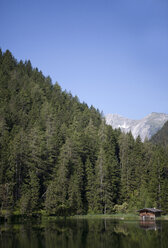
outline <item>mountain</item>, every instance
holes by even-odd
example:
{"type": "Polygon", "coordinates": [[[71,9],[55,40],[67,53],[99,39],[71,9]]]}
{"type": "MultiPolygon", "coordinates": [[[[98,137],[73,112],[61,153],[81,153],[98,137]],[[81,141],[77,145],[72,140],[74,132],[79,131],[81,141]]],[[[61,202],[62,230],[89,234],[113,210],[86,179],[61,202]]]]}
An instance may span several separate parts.
{"type": "Polygon", "coordinates": [[[137,137],[139,134],[143,142],[147,137],[149,139],[160,130],[168,119],[168,114],[160,113],[153,112],[142,119],[140,120],[134,120],[126,118],[123,117],[117,114],[109,114],[105,116],[106,122],[107,124],[112,126],[115,129],[120,128],[123,132],[127,133],[131,131],[134,138],[138,138],[137,137]]]}
{"type": "Polygon", "coordinates": [[[159,131],[154,135],[152,137],[150,140],[151,142],[155,144],[167,146],[168,144],[168,120],[159,131]]]}

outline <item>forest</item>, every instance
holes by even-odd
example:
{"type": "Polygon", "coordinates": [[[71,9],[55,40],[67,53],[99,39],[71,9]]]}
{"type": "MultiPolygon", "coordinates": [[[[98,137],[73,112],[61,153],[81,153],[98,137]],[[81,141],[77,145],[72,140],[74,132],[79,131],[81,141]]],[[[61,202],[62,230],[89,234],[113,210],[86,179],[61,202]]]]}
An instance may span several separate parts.
{"type": "Polygon", "coordinates": [[[118,129],[114,130],[106,124],[102,113],[93,106],[88,107],[86,103],[81,103],[77,96],[72,96],[71,92],[63,91],[58,83],[53,83],[50,77],[45,77],[42,72],[32,66],[30,61],[17,61],[9,50],[4,51],[0,50],[0,211],[18,212],[24,215],[29,215],[43,210],[49,215],[60,216],[90,214],[106,214],[135,211],[145,207],[154,207],[162,209],[164,214],[168,213],[168,146],[166,142],[160,143],[149,141],[142,142],[140,138],[134,139],[131,133],[125,134],[118,129]]]}

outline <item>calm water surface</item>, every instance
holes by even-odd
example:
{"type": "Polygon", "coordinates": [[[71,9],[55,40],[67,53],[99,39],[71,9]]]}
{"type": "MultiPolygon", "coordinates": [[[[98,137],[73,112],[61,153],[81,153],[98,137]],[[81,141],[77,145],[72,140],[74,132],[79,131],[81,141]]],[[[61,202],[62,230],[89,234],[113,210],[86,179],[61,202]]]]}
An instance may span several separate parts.
{"type": "Polygon", "coordinates": [[[117,221],[109,219],[74,219],[72,220],[59,220],[45,223],[29,222],[22,224],[17,223],[13,224],[6,223],[4,224],[0,224],[0,248],[14,248],[12,247],[21,248],[150,248],[168,248],[168,221],[145,222],[135,221],[117,221]]]}

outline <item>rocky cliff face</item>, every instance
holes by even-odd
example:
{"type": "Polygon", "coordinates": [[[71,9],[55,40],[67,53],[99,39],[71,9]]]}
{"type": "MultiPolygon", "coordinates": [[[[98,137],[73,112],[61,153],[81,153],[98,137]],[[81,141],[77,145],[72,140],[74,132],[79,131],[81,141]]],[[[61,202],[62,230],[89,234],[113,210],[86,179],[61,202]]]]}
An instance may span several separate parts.
{"type": "Polygon", "coordinates": [[[105,116],[106,122],[107,124],[112,126],[114,129],[119,128],[124,132],[126,133],[131,131],[134,138],[138,138],[137,137],[139,134],[143,142],[146,138],[150,139],[155,133],[162,128],[164,124],[168,119],[168,114],[160,113],[156,113],[154,112],[152,113],[140,120],[133,120],[126,118],[123,117],[117,114],[109,114],[105,116]]]}

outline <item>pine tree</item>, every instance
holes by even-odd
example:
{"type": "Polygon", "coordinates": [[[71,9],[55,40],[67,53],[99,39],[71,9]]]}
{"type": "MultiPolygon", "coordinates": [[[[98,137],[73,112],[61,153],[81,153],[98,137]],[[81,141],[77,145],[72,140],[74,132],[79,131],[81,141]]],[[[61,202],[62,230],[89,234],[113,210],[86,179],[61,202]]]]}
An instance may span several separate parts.
{"type": "Polygon", "coordinates": [[[88,210],[87,208],[88,213],[94,213],[95,211],[96,206],[95,197],[96,187],[95,172],[94,165],[91,163],[89,158],[87,158],[86,165],[86,196],[87,202],[88,208],[87,206],[88,210]]]}
{"type": "Polygon", "coordinates": [[[29,174],[24,183],[22,189],[22,195],[20,199],[20,203],[21,213],[23,214],[27,214],[31,215],[32,213],[38,209],[39,205],[39,191],[40,187],[39,183],[39,179],[36,174],[34,170],[30,171],[29,169],[29,174]]]}
{"type": "Polygon", "coordinates": [[[153,203],[156,207],[161,208],[165,206],[165,210],[167,207],[167,183],[167,165],[168,159],[167,154],[166,154],[164,149],[160,147],[156,147],[156,148],[154,151],[153,156],[150,162],[150,177],[149,190],[153,203]]]}
{"type": "Polygon", "coordinates": [[[131,184],[134,182],[135,176],[135,170],[134,161],[132,155],[132,153],[134,145],[134,141],[133,137],[131,133],[127,134],[122,133],[119,138],[120,156],[121,177],[121,196],[122,202],[130,200],[129,199],[131,194],[135,189],[133,185],[131,184]]]}
{"type": "Polygon", "coordinates": [[[104,146],[106,163],[105,164],[105,202],[104,213],[111,213],[113,210],[114,205],[118,203],[119,202],[120,194],[120,172],[119,163],[117,155],[117,143],[115,137],[114,132],[110,126],[108,126],[107,129],[107,133],[106,140],[104,146]]]}
{"type": "Polygon", "coordinates": [[[53,211],[55,211],[55,213],[59,215],[59,214],[66,213],[69,208],[69,204],[68,197],[69,199],[68,191],[70,180],[73,173],[74,168],[73,167],[73,160],[75,153],[74,155],[72,140],[68,138],[66,142],[63,146],[60,153],[58,165],[55,170],[56,175],[55,176],[54,183],[51,183],[54,188],[53,190],[55,194],[54,203],[52,200],[52,196],[49,195],[53,192],[52,191],[50,185],[47,191],[46,206],[48,210],[52,211],[51,205],[52,207],[53,205],[53,211]],[[49,198],[50,202],[47,202],[49,198]]]}

